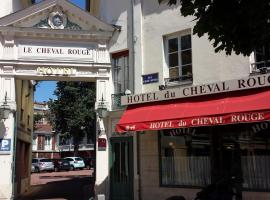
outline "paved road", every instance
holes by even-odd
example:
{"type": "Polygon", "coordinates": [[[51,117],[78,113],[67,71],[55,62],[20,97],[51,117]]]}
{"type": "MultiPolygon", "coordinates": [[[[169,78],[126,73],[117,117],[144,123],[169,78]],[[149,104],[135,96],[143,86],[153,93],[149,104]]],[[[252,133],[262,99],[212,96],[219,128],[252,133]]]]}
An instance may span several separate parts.
{"type": "Polygon", "coordinates": [[[48,200],[46,199],[55,200],[89,200],[92,195],[93,187],[93,179],[91,178],[92,170],[75,170],[77,171],[44,173],[34,174],[31,175],[31,187],[30,191],[16,200],[48,200]]]}

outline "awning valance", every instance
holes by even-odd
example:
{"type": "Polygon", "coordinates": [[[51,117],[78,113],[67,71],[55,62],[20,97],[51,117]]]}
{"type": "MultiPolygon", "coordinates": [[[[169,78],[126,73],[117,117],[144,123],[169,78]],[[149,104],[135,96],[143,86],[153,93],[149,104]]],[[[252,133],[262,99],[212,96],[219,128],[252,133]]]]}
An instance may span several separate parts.
{"type": "Polygon", "coordinates": [[[188,127],[209,126],[226,124],[247,123],[269,120],[270,118],[270,91],[268,87],[263,89],[258,89],[234,92],[226,93],[182,99],[175,100],[133,105],[129,106],[124,113],[116,126],[116,132],[138,131],[167,129],[188,127]]]}

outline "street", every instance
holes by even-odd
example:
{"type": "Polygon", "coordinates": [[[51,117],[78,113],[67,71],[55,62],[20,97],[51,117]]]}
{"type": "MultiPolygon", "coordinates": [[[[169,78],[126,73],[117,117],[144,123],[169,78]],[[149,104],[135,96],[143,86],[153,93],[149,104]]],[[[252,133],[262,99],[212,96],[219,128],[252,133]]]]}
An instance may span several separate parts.
{"type": "Polygon", "coordinates": [[[74,170],[76,171],[60,172],[53,172],[33,173],[31,176],[31,187],[30,191],[25,194],[20,196],[17,200],[34,200],[39,199],[46,200],[44,199],[57,200],[88,200],[92,196],[93,190],[93,181],[92,176],[93,170],[74,170]]]}

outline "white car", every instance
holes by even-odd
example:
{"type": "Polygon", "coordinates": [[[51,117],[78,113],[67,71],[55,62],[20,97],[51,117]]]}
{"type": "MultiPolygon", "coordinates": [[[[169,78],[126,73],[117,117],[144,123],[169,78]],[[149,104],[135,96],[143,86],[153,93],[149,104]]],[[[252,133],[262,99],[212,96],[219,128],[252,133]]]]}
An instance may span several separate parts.
{"type": "Polygon", "coordinates": [[[85,166],[85,164],[82,158],[78,157],[65,157],[64,159],[68,160],[70,163],[70,170],[79,169],[83,169],[85,166]]]}
{"type": "Polygon", "coordinates": [[[49,171],[53,171],[54,169],[54,165],[51,159],[43,158],[33,158],[32,161],[32,168],[33,172],[49,171]]]}

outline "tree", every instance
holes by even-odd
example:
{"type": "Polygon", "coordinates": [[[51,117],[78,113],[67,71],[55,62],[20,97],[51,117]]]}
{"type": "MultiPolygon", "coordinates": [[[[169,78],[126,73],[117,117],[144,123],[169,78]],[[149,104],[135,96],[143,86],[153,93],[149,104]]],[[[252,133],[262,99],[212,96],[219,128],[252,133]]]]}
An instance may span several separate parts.
{"type": "MultiPolygon", "coordinates": [[[[168,4],[171,5],[176,4],[180,1],[181,7],[180,9],[183,16],[195,16],[196,24],[194,27],[193,33],[198,35],[200,37],[208,33],[208,39],[212,41],[216,53],[224,49],[227,55],[229,55],[234,51],[237,54],[249,55],[256,49],[270,43],[270,0],[260,0],[262,1],[254,0],[169,0],[168,4]]],[[[167,0],[158,0],[159,4],[167,0]]]]}
{"type": "Polygon", "coordinates": [[[86,134],[93,137],[95,136],[95,112],[94,108],[95,102],[95,84],[87,82],[58,82],[54,93],[57,97],[57,100],[50,100],[48,104],[50,109],[53,116],[51,122],[56,132],[61,133],[59,134],[64,135],[70,139],[73,138],[74,144],[74,156],[76,156],[78,152],[80,142],[86,134]]]}

